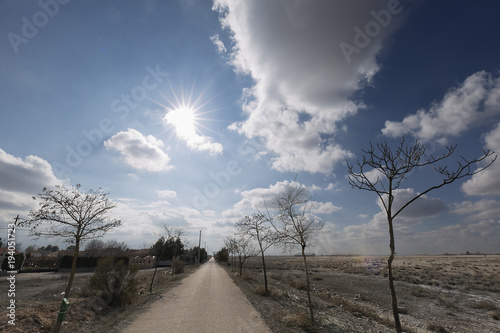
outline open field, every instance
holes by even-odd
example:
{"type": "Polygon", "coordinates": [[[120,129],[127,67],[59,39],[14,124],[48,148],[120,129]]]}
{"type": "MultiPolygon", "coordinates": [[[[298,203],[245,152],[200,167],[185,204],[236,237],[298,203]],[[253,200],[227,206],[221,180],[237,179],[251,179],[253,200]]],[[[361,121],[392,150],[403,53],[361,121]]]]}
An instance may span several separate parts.
{"type": "MultiPolygon", "coordinates": [[[[140,270],[137,274],[138,282],[138,294],[133,304],[123,308],[111,308],[86,288],[87,281],[91,273],[81,273],[76,275],[69,301],[70,306],[66,320],[61,328],[65,332],[81,332],[85,333],[98,332],[120,332],[122,327],[133,319],[135,315],[146,309],[148,304],[162,297],[160,294],[175,286],[183,278],[195,270],[190,266],[186,266],[186,273],[180,274],[172,278],[170,268],[159,268],[156,274],[153,287],[153,294],[149,294],[149,288],[154,269],[140,270]]],[[[5,276],[0,276],[0,315],[2,319],[0,323],[0,332],[20,332],[24,333],[45,332],[53,332],[54,322],[57,316],[69,273],[31,273],[17,275],[15,292],[16,316],[15,327],[7,324],[7,316],[6,307],[9,300],[7,296],[8,284],[5,276]]]]}
{"type": "MultiPolygon", "coordinates": [[[[500,332],[500,256],[397,256],[395,262],[395,276],[402,322],[405,332],[500,332]]],[[[394,332],[385,257],[319,257],[308,257],[319,332],[394,332]]],[[[302,257],[268,257],[267,262],[271,295],[263,296],[263,277],[260,258],[255,257],[248,260],[245,264],[242,278],[226,268],[275,333],[290,332],[307,332],[309,328],[306,306],[305,280],[302,257]]],[[[159,269],[155,280],[154,295],[148,293],[152,270],[139,271],[139,296],[132,305],[124,309],[114,309],[107,307],[97,298],[89,294],[84,287],[90,274],[78,274],[75,281],[67,322],[63,326],[67,332],[117,332],[139,312],[147,308],[147,304],[159,298],[161,293],[175,285],[186,273],[170,279],[170,269],[159,269]]],[[[16,277],[16,328],[8,327],[5,320],[0,323],[0,331],[19,332],[50,332],[61,301],[61,294],[66,284],[67,274],[45,273],[39,275],[21,274],[16,277]]],[[[5,276],[0,278],[0,293],[6,296],[8,285],[5,276]]],[[[7,298],[2,296],[0,300],[0,307],[5,310],[7,298]]],[[[6,311],[0,311],[2,318],[6,319],[6,311]]]]}
{"type": "MultiPolygon", "coordinates": [[[[398,300],[403,328],[407,332],[500,332],[500,256],[471,256],[397,256],[394,263],[398,300]]],[[[319,332],[393,332],[393,320],[385,257],[327,257],[317,256],[308,258],[319,332]]],[[[242,278],[233,273],[235,280],[275,332],[307,332],[309,328],[306,304],[305,280],[302,257],[268,257],[267,262],[271,295],[264,297],[264,285],[260,258],[253,258],[245,263],[242,278]]]]}

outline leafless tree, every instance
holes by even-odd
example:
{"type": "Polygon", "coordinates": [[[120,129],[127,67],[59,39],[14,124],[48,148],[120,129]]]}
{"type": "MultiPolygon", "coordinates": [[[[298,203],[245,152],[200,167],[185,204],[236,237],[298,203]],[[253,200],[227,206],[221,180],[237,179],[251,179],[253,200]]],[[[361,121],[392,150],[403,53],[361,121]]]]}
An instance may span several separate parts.
{"type": "Polygon", "coordinates": [[[105,242],[103,240],[97,239],[91,239],[90,241],[85,244],[85,251],[86,255],[93,257],[96,257],[101,255],[104,251],[105,246],[105,242]]]}
{"type": "Polygon", "coordinates": [[[237,240],[233,237],[226,237],[224,240],[224,242],[225,246],[228,251],[228,254],[231,259],[231,266],[232,268],[231,270],[232,272],[235,266],[235,260],[237,248],[236,241],[237,240]]]}
{"type": "Polygon", "coordinates": [[[269,293],[267,275],[266,265],[265,260],[265,251],[275,244],[276,238],[274,231],[271,227],[268,219],[264,215],[260,213],[256,213],[251,216],[246,216],[235,224],[238,230],[238,234],[247,235],[256,241],[259,246],[259,252],[261,255],[265,286],[265,291],[266,295],[269,293]]]}
{"type": "Polygon", "coordinates": [[[438,163],[453,155],[457,146],[447,146],[440,156],[435,157],[431,154],[427,155],[425,146],[417,141],[410,146],[405,145],[404,137],[394,151],[387,142],[378,143],[374,146],[371,142],[368,150],[361,150],[364,154],[362,159],[356,162],[356,172],[354,169],[354,165],[347,163],[349,178],[349,184],[354,188],[375,192],[383,205],[389,226],[390,244],[390,255],[388,259],[388,277],[392,300],[392,308],[397,332],[402,332],[398,309],[396,292],[393,281],[392,264],[395,254],[395,246],[393,221],[403,210],[418,199],[431,191],[452,183],[458,180],[481,172],[495,161],[497,156],[493,156],[494,152],[484,151],[481,157],[473,159],[467,159],[461,155],[455,169],[451,170],[448,166],[437,166],[438,163]],[[430,166],[441,176],[441,181],[419,193],[405,203],[398,209],[394,209],[395,192],[407,178],[414,169],[430,166]],[[490,157],[492,158],[484,167],[473,170],[472,167],[490,157]],[[377,176],[373,177],[373,172],[377,172],[377,176]]]}
{"type": "Polygon", "coordinates": [[[109,230],[120,225],[122,221],[115,219],[111,219],[107,214],[116,206],[102,189],[94,190],[90,190],[85,193],[80,191],[80,185],[73,186],[69,189],[62,185],[58,185],[53,189],[45,188],[38,194],[39,208],[29,212],[30,219],[23,221],[19,224],[30,228],[30,233],[37,237],[58,237],[75,245],[73,256],[71,272],[65,292],[64,297],[68,299],[76,270],[76,264],[81,244],[86,240],[102,236],[109,230]]]}
{"type": "Polygon", "coordinates": [[[247,235],[240,235],[233,238],[233,242],[235,247],[235,253],[237,257],[238,261],[239,271],[239,275],[242,276],[243,272],[243,266],[246,261],[251,257],[256,256],[257,252],[251,241],[253,240],[247,235]]]}
{"type": "Polygon", "coordinates": [[[307,295],[311,322],[314,328],[315,324],[313,305],[310,288],[309,272],[307,260],[306,249],[315,245],[315,238],[318,233],[324,226],[324,222],[310,213],[311,207],[309,203],[310,195],[305,187],[298,186],[293,182],[278,194],[273,201],[273,206],[278,210],[278,215],[271,220],[271,223],[274,228],[279,243],[283,246],[285,250],[290,250],[298,246],[300,247],[305,269],[307,295]]]}

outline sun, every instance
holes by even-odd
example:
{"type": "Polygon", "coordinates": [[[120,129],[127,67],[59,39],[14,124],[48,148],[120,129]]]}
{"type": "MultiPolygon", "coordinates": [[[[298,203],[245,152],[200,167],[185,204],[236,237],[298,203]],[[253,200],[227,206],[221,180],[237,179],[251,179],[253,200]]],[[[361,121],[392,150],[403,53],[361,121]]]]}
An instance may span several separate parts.
{"type": "Polygon", "coordinates": [[[170,110],[164,117],[165,121],[174,127],[176,132],[178,136],[187,139],[192,139],[196,137],[196,110],[193,108],[181,106],[181,107],[170,110]]]}

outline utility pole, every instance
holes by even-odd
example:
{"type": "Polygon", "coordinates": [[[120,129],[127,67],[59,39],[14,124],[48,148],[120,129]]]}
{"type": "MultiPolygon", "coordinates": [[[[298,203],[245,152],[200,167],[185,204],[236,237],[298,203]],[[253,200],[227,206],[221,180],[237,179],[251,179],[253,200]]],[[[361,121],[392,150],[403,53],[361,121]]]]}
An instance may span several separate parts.
{"type": "Polygon", "coordinates": [[[201,246],[201,236],[202,230],[200,230],[199,241],[199,245],[198,254],[197,263],[199,266],[200,262],[201,246]]]}

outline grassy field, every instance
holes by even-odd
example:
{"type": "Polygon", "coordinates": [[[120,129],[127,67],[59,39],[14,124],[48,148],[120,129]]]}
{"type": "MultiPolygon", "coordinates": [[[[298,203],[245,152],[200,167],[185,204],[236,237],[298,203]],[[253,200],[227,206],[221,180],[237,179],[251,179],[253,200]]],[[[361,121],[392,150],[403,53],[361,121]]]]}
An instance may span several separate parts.
{"type": "MultiPolygon", "coordinates": [[[[394,263],[397,292],[403,327],[406,332],[500,332],[500,256],[469,256],[398,256],[394,263]]],[[[394,332],[390,296],[387,278],[386,258],[373,256],[365,257],[341,256],[321,257],[308,257],[316,315],[318,323],[317,332],[394,332]]],[[[311,330],[306,306],[305,277],[302,257],[268,257],[267,262],[271,295],[264,295],[263,275],[259,258],[253,258],[248,261],[241,277],[227,267],[236,282],[263,316],[274,332],[307,332],[311,330]]]]}

